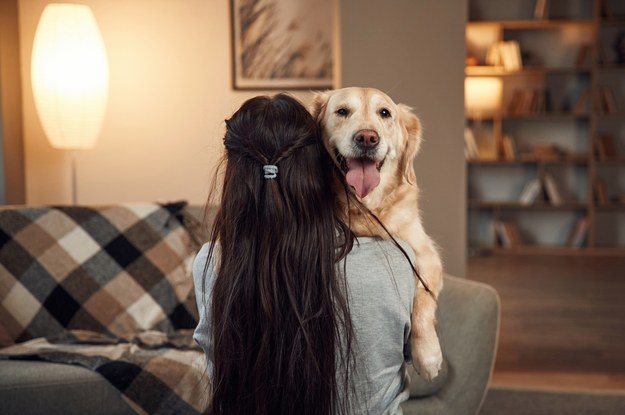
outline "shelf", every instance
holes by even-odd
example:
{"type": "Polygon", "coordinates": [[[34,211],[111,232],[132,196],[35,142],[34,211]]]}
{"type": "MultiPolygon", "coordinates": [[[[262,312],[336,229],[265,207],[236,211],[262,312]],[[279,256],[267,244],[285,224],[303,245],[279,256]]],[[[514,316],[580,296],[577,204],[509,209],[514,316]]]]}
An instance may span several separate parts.
{"type": "Polygon", "coordinates": [[[471,246],[470,248],[486,253],[498,255],[574,255],[591,255],[620,256],[625,255],[625,247],[572,247],[556,245],[528,245],[530,244],[509,248],[504,248],[500,246],[491,247],[485,246],[471,246]]]}
{"type": "Polygon", "coordinates": [[[620,211],[625,212],[625,204],[619,203],[605,203],[603,204],[597,204],[596,206],[597,210],[604,211],[620,211]]]}
{"type": "MultiPolygon", "coordinates": [[[[506,70],[502,67],[494,66],[478,65],[480,66],[469,66],[465,67],[465,75],[473,77],[487,76],[487,77],[510,76],[540,76],[552,74],[568,74],[589,75],[591,72],[591,68],[587,67],[578,68],[574,67],[543,67],[527,66],[519,70],[506,70]]],[[[611,70],[616,69],[625,69],[625,65],[607,65],[605,67],[611,70]]]]}
{"type": "Polygon", "coordinates": [[[597,69],[602,72],[616,72],[625,71],[625,64],[612,63],[608,63],[606,64],[602,64],[598,65],[597,69]]]}
{"type": "Polygon", "coordinates": [[[548,121],[586,120],[587,120],[592,116],[588,113],[559,112],[545,112],[543,113],[539,113],[521,114],[517,115],[513,114],[504,114],[501,116],[502,120],[535,120],[539,121],[543,120],[548,121]]]}
{"type": "Polygon", "coordinates": [[[621,16],[617,17],[603,17],[600,21],[600,25],[603,27],[612,27],[625,26],[625,16],[621,16]]]}
{"type": "Polygon", "coordinates": [[[527,211],[567,211],[571,210],[580,211],[589,209],[587,203],[577,202],[565,202],[558,205],[554,205],[547,202],[537,202],[530,204],[524,204],[514,201],[491,201],[469,200],[468,204],[469,208],[476,209],[490,209],[488,210],[497,209],[504,210],[527,211]]]}
{"type": "Polygon", "coordinates": [[[599,165],[625,165],[625,157],[620,157],[616,158],[597,159],[596,162],[599,165]]]}
{"type": "MultiPolygon", "coordinates": [[[[484,166],[507,166],[530,165],[585,165],[589,163],[588,155],[569,155],[571,156],[553,159],[538,159],[534,157],[527,157],[521,156],[517,159],[513,160],[506,160],[502,159],[494,160],[467,160],[467,165],[484,166]]],[[[621,161],[625,164],[625,158],[621,161]]]]}
{"type": "Polygon", "coordinates": [[[468,27],[476,27],[493,26],[504,29],[524,30],[525,29],[556,29],[571,26],[586,26],[593,27],[594,21],[590,19],[568,20],[563,20],[553,19],[551,20],[514,20],[482,21],[469,21],[467,24],[468,27]]]}
{"type": "MultiPolygon", "coordinates": [[[[584,120],[590,120],[591,114],[587,113],[559,112],[544,112],[540,113],[536,113],[520,114],[516,115],[512,114],[502,114],[486,115],[482,117],[478,117],[466,114],[465,119],[471,122],[485,122],[497,120],[526,120],[549,121],[561,121],[584,120]]],[[[614,118],[625,117],[625,114],[621,113],[615,114],[598,114],[596,115],[614,118]]]]}
{"type": "Polygon", "coordinates": [[[556,245],[528,245],[530,244],[507,248],[499,246],[491,248],[490,252],[494,254],[532,255],[543,254],[553,255],[555,254],[566,255],[576,255],[588,248],[580,247],[572,247],[556,245]]]}
{"type": "MultiPolygon", "coordinates": [[[[510,3],[481,0],[469,0],[470,18],[466,28],[468,62],[479,65],[465,67],[465,79],[494,78],[489,84],[497,86],[497,104],[481,105],[479,92],[469,103],[466,118],[465,151],[475,157],[486,159],[467,159],[468,248],[506,254],[625,254],[625,202],[615,196],[595,199],[598,183],[602,183],[608,196],[625,194],[625,108],[623,104],[625,64],[618,63],[618,54],[613,47],[625,27],[624,0],[588,0],[573,2],[543,3],[520,0],[510,3]],[[584,238],[582,248],[567,246],[572,234],[577,242],[584,238]],[[511,241],[512,248],[499,247],[498,240],[511,241]],[[475,117],[481,106],[494,109],[480,111],[491,115],[475,117]],[[516,188],[532,204],[521,203],[516,188]],[[600,14],[606,5],[613,5],[604,18],[600,14]],[[564,198],[565,202],[555,205],[549,201],[564,198]],[[541,14],[546,15],[545,20],[531,18],[541,14]],[[486,62],[495,63],[502,66],[487,66],[486,62]],[[519,240],[530,243],[516,246],[519,240]],[[502,234],[504,228],[509,228],[508,235],[502,234]]],[[[488,96],[488,82],[484,82],[484,96],[488,96]]]]}
{"type": "Polygon", "coordinates": [[[622,112],[610,113],[598,113],[596,114],[597,118],[602,119],[621,119],[625,120],[625,112],[620,111],[622,112]]]}

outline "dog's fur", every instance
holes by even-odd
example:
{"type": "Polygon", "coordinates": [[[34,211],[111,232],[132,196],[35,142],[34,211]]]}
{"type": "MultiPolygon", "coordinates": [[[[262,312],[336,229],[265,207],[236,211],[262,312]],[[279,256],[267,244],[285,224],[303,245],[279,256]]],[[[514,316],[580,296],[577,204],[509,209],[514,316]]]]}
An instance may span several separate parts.
{"type": "MultiPolygon", "coordinates": [[[[377,216],[393,236],[407,242],[415,252],[415,266],[431,293],[418,280],[411,317],[411,352],[413,365],[425,379],[435,378],[442,366],[442,355],[435,327],[436,300],[442,287],[442,263],[434,243],[424,230],[418,205],[419,192],[412,162],[420,147],[422,127],[419,120],[409,107],[395,103],[383,92],[370,88],[345,88],[336,90],[316,93],[313,100],[312,113],[322,126],[324,143],[335,161],[347,175],[348,166],[356,167],[348,183],[355,182],[354,192],[362,203],[377,216]],[[379,173],[379,178],[374,170],[374,166],[379,173]]],[[[383,229],[355,207],[349,211],[351,229],[359,236],[387,236],[383,229]]]]}

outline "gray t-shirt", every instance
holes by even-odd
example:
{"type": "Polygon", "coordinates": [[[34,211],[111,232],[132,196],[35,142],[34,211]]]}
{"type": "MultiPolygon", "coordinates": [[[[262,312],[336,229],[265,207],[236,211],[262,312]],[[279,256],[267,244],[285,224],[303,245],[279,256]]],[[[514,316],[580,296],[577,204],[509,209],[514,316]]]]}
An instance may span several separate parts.
{"type": "MultiPolygon", "coordinates": [[[[409,349],[410,317],[415,286],[414,276],[406,258],[392,242],[374,238],[360,237],[346,260],[346,269],[348,297],[351,316],[356,338],[355,355],[357,367],[353,380],[358,396],[351,400],[358,406],[352,412],[358,414],[402,414],[400,403],[408,398],[408,380],[404,351],[409,349]]],[[[210,245],[205,244],[195,258],[193,273],[200,320],[193,337],[206,353],[209,377],[212,373],[212,351],[208,336],[210,320],[205,310],[210,310],[210,306],[214,275],[210,268],[202,288],[203,275],[210,245]]],[[[412,256],[410,248],[402,242],[403,249],[412,256]]]]}

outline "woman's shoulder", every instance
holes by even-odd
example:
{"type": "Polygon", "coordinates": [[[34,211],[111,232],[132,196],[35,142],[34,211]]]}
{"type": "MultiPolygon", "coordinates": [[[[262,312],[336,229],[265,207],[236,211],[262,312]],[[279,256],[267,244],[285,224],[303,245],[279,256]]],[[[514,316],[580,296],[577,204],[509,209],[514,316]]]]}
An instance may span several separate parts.
{"type": "Polygon", "coordinates": [[[205,265],[207,259],[209,254],[210,249],[212,245],[209,241],[206,244],[205,242],[197,253],[194,260],[194,268],[199,265],[205,265]]]}
{"type": "Polygon", "coordinates": [[[400,257],[406,259],[406,254],[413,262],[415,258],[414,252],[410,246],[405,241],[398,239],[394,240],[377,237],[358,237],[355,242],[352,251],[352,253],[363,257],[363,259],[368,258],[374,262],[380,254],[385,257],[400,258],[400,257]]]}
{"type": "Polygon", "coordinates": [[[407,289],[414,289],[414,277],[411,263],[414,264],[414,253],[407,243],[398,240],[397,243],[391,240],[374,237],[359,237],[352,250],[347,257],[347,266],[350,271],[348,277],[353,278],[357,278],[374,282],[378,281],[382,275],[392,275],[394,279],[398,284],[407,289]]]}
{"type": "Polygon", "coordinates": [[[198,278],[201,279],[205,272],[208,259],[212,245],[212,243],[206,242],[200,249],[194,258],[192,270],[193,276],[197,284],[198,278]]]}

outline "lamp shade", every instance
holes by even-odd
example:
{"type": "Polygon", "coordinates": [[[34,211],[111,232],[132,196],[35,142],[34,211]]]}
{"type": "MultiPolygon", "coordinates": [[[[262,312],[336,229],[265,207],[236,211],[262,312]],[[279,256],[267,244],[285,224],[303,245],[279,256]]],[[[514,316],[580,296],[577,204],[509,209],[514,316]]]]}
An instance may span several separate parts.
{"type": "Polygon", "coordinates": [[[470,115],[481,117],[485,115],[491,115],[500,109],[502,93],[502,79],[493,77],[467,77],[465,80],[465,108],[470,115]]]}
{"type": "Polygon", "coordinates": [[[34,39],[31,66],[31,76],[35,105],[44,130],[52,147],[60,149],[85,149],[94,147],[101,129],[107,102],[109,77],[107,56],[102,38],[93,14],[88,6],[75,4],[48,4],[42,13],[34,39]]]}

